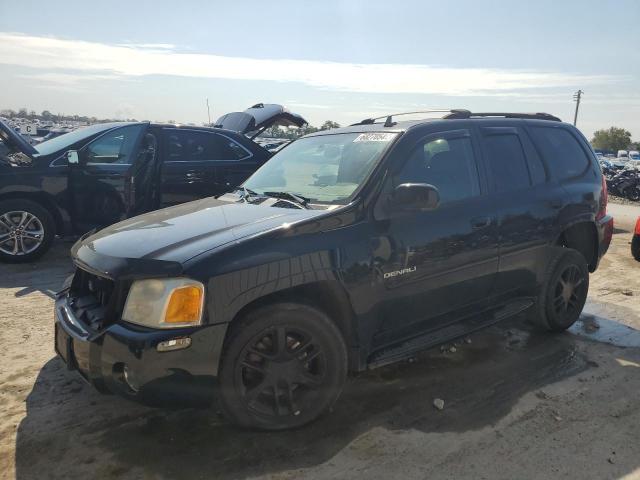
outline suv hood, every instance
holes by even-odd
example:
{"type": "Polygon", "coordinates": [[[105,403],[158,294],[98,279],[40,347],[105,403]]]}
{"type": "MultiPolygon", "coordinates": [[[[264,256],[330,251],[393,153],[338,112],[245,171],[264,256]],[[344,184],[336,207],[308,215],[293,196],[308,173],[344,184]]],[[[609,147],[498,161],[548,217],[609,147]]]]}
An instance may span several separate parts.
{"type": "Polygon", "coordinates": [[[31,145],[17,132],[9,125],[0,119],[0,138],[7,144],[17,151],[31,157],[39,152],[31,145]]]}
{"type": "Polygon", "coordinates": [[[228,113],[220,117],[215,123],[215,127],[235,131],[246,135],[252,132],[258,132],[250,137],[255,138],[259,133],[273,125],[301,127],[308,123],[302,116],[290,112],[286,107],[276,104],[267,104],[259,103],[247,109],[243,112],[234,112],[228,113]]]}
{"type": "Polygon", "coordinates": [[[127,274],[124,269],[135,275],[134,264],[138,274],[146,272],[155,264],[163,273],[167,273],[168,261],[176,266],[202,253],[236,240],[279,227],[285,223],[291,223],[324,214],[326,210],[289,209],[241,203],[232,203],[212,198],[207,198],[131,218],[84,237],[73,246],[72,255],[76,263],[93,271],[115,277],[127,274]]]}

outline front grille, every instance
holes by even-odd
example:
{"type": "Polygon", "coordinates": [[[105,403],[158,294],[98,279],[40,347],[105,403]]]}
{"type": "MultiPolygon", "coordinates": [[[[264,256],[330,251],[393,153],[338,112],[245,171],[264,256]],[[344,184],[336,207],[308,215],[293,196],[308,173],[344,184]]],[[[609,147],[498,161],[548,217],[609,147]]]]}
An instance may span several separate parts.
{"type": "Polygon", "coordinates": [[[69,294],[69,305],[77,319],[82,322],[94,331],[99,331],[105,326],[109,317],[115,306],[116,288],[114,280],[95,275],[78,268],[75,273],[69,294]]]}

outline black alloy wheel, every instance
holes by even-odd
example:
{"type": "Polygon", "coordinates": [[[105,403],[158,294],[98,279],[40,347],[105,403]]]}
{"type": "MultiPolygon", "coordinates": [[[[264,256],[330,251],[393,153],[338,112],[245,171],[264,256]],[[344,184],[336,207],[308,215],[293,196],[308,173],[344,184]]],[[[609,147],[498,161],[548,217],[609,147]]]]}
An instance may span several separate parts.
{"type": "Polygon", "coordinates": [[[220,404],[226,415],[233,421],[243,426],[271,430],[277,430],[299,427],[317,418],[333,404],[340,394],[347,372],[347,357],[344,339],[338,328],[324,312],[308,305],[289,303],[279,303],[257,309],[232,325],[226,341],[219,374],[220,404]]]}
{"type": "Polygon", "coordinates": [[[587,263],[583,255],[579,252],[570,248],[554,247],[552,253],[543,282],[542,289],[536,303],[533,313],[538,324],[545,329],[551,331],[563,331],[570,327],[579,318],[587,298],[589,283],[589,272],[587,263]]]}
{"type": "Polygon", "coordinates": [[[586,286],[587,284],[580,268],[574,264],[568,264],[561,272],[557,279],[554,291],[553,306],[557,317],[565,321],[580,313],[583,305],[581,302],[583,298],[586,298],[586,286]]]}
{"type": "Polygon", "coordinates": [[[241,352],[242,361],[236,367],[236,380],[242,387],[242,393],[246,408],[257,414],[277,417],[290,415],[297,416],[304,410],[308,410],[316,401],[318,389],[322,386],[327,372],[326,358],[321,345],[315,342],[312,336],[297,329],[284,325],[278,325],[254,337],[241,352]]]}

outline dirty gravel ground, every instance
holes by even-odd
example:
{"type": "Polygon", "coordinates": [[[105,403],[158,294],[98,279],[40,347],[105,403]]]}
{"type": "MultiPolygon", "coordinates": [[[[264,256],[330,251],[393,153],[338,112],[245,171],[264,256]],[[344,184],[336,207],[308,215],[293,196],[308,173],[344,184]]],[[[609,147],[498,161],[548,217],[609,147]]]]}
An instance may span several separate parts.
{"type": "Polygon", "coordinates": [[[52,294],[71,270],[66,252],[71,244],[60,242],[39,265],[0,266],[0,479],[87,478],[331,478],[472,478],[640,478],[640,331],[640,265],[631,258],[628,244],[635,217],[640,214],[640,207],[611,205],[610,210],[621,215],[612,247],[592,281],[588,308],[578,324],[568,333],[552,336],[538,333],[519,317],[471,337],[471,343],[458,345],[455,354],[434,349],[406,362],[352,377],[333,411],[311,426],[293,432],[263,433],[239,430],[226,424],[213,409],[151,409],[111,396],[100,396],[69,371],[54,356],[52,344],[52,294]],[[442,412],[433,408],[434,397],[446,402],[442,412]]]}

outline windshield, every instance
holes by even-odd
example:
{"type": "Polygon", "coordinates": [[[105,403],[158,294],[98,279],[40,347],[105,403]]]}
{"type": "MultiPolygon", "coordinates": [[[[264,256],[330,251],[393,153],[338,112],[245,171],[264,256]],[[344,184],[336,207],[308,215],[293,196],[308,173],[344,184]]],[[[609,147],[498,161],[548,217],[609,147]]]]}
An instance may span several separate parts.
{"type": "Polygon", "coordinates": [[[275,155],[245,182],[244,187],[258,194],[269,192],[284,192],[296,194],[306,197],[313,203],[343,204],[348,202],[353,193],[362,183],[371,171],[388,145],[398,135],[394,133],[373,133],[355,133],[333,134],[303,138],[294,142],[275,155]]]}
{"type": "Polygon", "coordinates": [[[35,146],[35,148],[40,155],[49,155],[65,148],[83,139],[98,133],[121,125],[122,124],[107,123],[109,124],[96,124],[78,129],[69,133],[64,134],[43,142],[35,146]]]}

